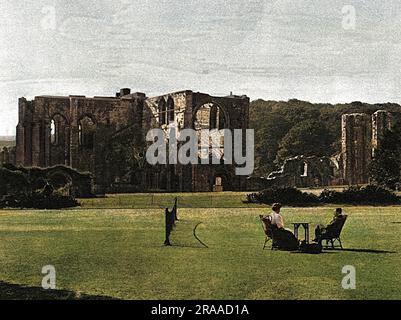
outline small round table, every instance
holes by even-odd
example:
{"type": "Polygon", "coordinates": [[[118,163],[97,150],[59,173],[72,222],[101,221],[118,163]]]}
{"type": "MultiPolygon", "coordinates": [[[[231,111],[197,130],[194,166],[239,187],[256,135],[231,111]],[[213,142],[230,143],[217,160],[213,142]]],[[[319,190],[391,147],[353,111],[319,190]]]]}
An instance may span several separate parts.
{"type": "Polygon", "coordinates": [[[304,229],[305,235],[305,242],[308,243],[309,243],[309,222],[295,222],[297,223],[292,223],[294,226],[294,234],[297,239],[300,240],[298,236],[299,234],[299,228],[301,225],[304,229]]]}

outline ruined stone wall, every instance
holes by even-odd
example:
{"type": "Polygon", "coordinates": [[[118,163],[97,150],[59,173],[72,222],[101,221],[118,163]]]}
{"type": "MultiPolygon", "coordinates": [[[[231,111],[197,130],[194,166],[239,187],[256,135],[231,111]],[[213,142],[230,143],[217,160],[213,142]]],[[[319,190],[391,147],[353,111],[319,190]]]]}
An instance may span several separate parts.
{"type": "MultiPolygon", "coordinates": [[[[187,124],[194,129],[198,111],[205,105],[211,105],[211,111],[214,107],[218,107],[220,115],[220,119],[225,119],[216,124],[214,128],[223,129],[229,129],[232,133],[234,129],[241,129],[243,132],[242,149],[244,154],[246,149],[245,132],[249,125],[249,98],[245,96],[241,96],[213,97],[209,95],[201,93],[194,93],[192,96],[192,102],[191,115],[187,115],[187,124]],[[190,118],[189,123],[188,118],[190,118]]],[[[222,164],[215,166],[194,166],[193,171],[192,187],[193,191],[212,191],[214,186],[216,177],[222,177],[222,189],[228,191],[245,190],[247,187],[247,180],[245,176],[237,176],[235,173],[235,164],[231,165],[222,164]],[[205,174],[204,170],[209,167],[209,172],[205,174]]],[[[222,153],[227,154],[223,148],[222,153]]]]}
{"type": "Polygon", "coordinates": [[[191,91],[181,91],[183,92],[178,92],[155,97],[149,98],[146,99],[145,103],[148,113],[153,120],[153,125],[156,127],[160,127],[166,129],[168,125],[174,124],[177,128],[181,129],[187,127],[184,123],[185,112],[188,112],[189,105],[188,102],[188,97],[190,97],[192,93],[191,91]],[[165,104],[165,108],[162,109],[163,104],[165,104]]]}
{"type": "Polygon", "coordinates": [[[385,131],[391,128],[393,120],[393,116],[388,112],[384,110],[378,110],[372,116],[363,113],[345,114],[342,117],[342,139],[341,143],[342,147],[341,153],[335,155],[331,157],[306,157],[302,155],[286,159],[283,164],[280,170],[270,173],[267,178],[257,177],[253,177],[249,179],[249,186],[255,189],[273,186],[316,187],[347,184],[350,185],[365,184],[369,183],[369,169],[374,153],[380,146],[380,140],[384,135],[385,131]]]}
{"type": "MultiPolygon", "coordinates": [[[[119,131],[128,126],[136,125],[141,126],[144,95],[139,93],[117,97],[101,97],[87,98],[83,96],[56,97],[50,96],[40,96],[29,102],[24,98],[19,99],[19,122],[17,128],[17,164],[26,166],[47,167],[57,165],[67,165],[82,171],[89,171],[95,174],[97,163],[102,161],[101,157],[96,157],[96,149],[100,140],[105,136],[119,131]]],[[[95,175],[100,176],[100,173],[95,175]]]]}
{"type": "MultiPolygon", "coordinates": [[[[146,107],[144,112],[146,121],[148,128],[153,127],[162,127],[168,134],[168,126],[174,126],[177,130],[188,129],[195,129],[195,125],[199,111],[203,106],[218,107],[224,120],[224,129],[244,129],[242,146],[245,151],[245,131],[248,127],[249,119],[249,98],[245,96],[214,97],[204,93],[194,92],[187,90],[156,97],[148,98],[145,102],[146,107]],[[173,115],[169,114],[173,106],[173,115]],[[166,108],[162,107],[166,102],[166,108]],[[164,113],[167,113],[167,117],[164,117],[164,113]]],[[[234,165],[189,165],[183,166],[178,164],[171,170],[167,170],[169,176],[164,180],[168,181],[168,189],[172,190],[178,186],[178,191],[212,191],[216,176],[224,175],[223,184],[223,190],[245,190],[247,181],[245,177],[236,176],[234,172],[234,165]]],[[[206,113],[202,113],[202,121],[208,125],[210,122],[210,114],[206,113]]],[[[212,129],[205,124],[204,129],[212,129]]]]}
{"type": "Polygon", "coordinates": [[[327,157],[320,157],[312,156],[308,157],[300,155],[302,156],[292,157],[285,160],[280,170],[270,173],[267,178],[255,178],[250,179],[250,183],[257,189],[265,188],[275,186],[302,187],[321,187],[333,185],[337,181],[340,174],[338,165],[334,159],[327,157]]]}
{"type": "MultiPolygon", "coordinates": [[[[82,96],[57,97],[53,96],[40,96],[29,102],[24,98],[19,99],[19,122],[17,128],[17,138],[16,161],[17,165],[46,167],[62,164],[79,170],[93,172],[96,184],[106,189],[119,184],[127,177],[121,177],[124,171],[118,169],[111,159],[116,159],[106,148],[113,144],[114,140],[129,138],[136,152],[143,152],[146,148],[145,136],[149,129],[158,128],[167,129],[172,123],[179,130],[186,128],[194,128],[196,113],[202,105],[209,104],[218,106],[225,118],[225,127],[231,129],[247,129],[249,119],[249,98],[244,96],[214,97],[207,94],[193,92],[188,90],[151,98],[146,98],[145,94],[139,93],[130,94],[130,89],[123,89],[113,97],[99,97],[89,98],[82,96]]],[[[165,167],[143,167],[142,173],[134,172],[131,184],[135,180],[142,191],[157,189],[172,191],[209,191],[213,188],[214,170],[212,165],[200,169],[189,166],[183,166],[178,164],[165,167]],[[202,182],[205,176],[213,176],[213,180],[202,182]]],[[[246,182],[244,177],[231,176],[225,179],[227,188],[238,190],[245,188],[246,182]]],[[[244,138],[242,147],[246,147],[244,138]]],[[[227,171],[232,171],[230,167],[227,171]]]]}

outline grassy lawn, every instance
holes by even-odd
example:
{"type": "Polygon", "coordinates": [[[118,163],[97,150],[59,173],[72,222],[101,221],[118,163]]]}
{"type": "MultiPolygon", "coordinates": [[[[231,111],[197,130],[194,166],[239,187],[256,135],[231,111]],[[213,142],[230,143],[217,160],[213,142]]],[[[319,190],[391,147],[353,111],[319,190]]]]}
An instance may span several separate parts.
{"type": "Polygon", "coordinates": [[[83,199],[80,200],[81,206],[88,209],[91,208],[95,209],[102,208],[147,208],[145,209],[172,207],[175,198],[178,197],[178,203],[180,208],[224,208],[231,207],[254,208],[260,207],[260,205],[243,203],[242,200],[246,200],[246,192],[229,192],[215,193],[206,192],[202,193],[159,193],[125,194],[110,194],[105,198],[83,199]]]}
{"type": "MultiPolygon", "coordinates": [[[[96,206],[104,209],[94,209],[91,200],[85,200],[81,209],[54,211],[0,210],[0,297],[11,296],[10,291],[21,291],[21,297],[27,298],[24,288],[31,288],[29,297],[43,297],[41,290],[32,290],[41,286],[42,277],[41,270],[44,265],[54,265],[57,272],[57,288],[66,290],[55,298],[66,298],[68,293],[128,299],[401,299],[401,207],[344,207],[349,217],[342,234],[345,251],[326,251],[319,255],[312,255],[266,250],[262,250],[264,236],[257,216],[268,211],[262,207],[252,207],[241,204],[241,194],[226,193],[216,197],[227,202],[225,208],[209,208],[194,194],[181,195],[182,204],[188,203],[179,209],[180,222],[172,239],[177,246],[163,248],[164,228],[163,205],[171,205],[172,195],[161,195],[146,209],[147,195],[118,195],[103,199],[96,199],[96,206]],[[346,265],[353,265],[357,271],[356,290],[345,290],[341,288],[342,268],[346,265]],[[197,222],[203,222],[198,229],[198,237],[208,244],[209,248],[202,248],[192,235],[192,229],[197,222]],[[122,209],[109,209],[118,198],[123,199],[122,209]],[[236,197],[237,208],[229,208],[228,204],[236,197]],[[139,198],[145,199],[141,209],[137,202],[139,198]],[[126,209],[124,200],[132,205],[133,209],[126,209]],[[189,204],[194,207],[198,203],[202,208],[190,208],[189,204]]],[[[318,207],[314,208],[284,208],[283,213],[287,226],[296,221],[309,221],[313,225],[330,221],[334,207],[318,207]]]]}

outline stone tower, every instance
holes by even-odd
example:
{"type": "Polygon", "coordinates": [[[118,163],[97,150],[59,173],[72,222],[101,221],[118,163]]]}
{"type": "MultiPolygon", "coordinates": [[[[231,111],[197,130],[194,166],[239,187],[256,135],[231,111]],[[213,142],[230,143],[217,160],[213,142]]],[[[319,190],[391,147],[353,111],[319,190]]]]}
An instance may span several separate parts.
{"type": "Polygon", "coordinates": [[[369,167],[372,157],[372,141],[371,118],[369,115],[361,113],[355,113],[353,114],[344,114],[342,117],[342,151],[343,175],[344,183],[352,185],[369,183],[369,167]]]}
{"type": "Polygon", "coordinates": [[[377,110],[372,116],[372,156],[374,156],[377,149],[380,148],[380,142],[383,137],[386,130],[390,130],[392,126],[393,120],[391,113],[385,110],[377,110]]]}

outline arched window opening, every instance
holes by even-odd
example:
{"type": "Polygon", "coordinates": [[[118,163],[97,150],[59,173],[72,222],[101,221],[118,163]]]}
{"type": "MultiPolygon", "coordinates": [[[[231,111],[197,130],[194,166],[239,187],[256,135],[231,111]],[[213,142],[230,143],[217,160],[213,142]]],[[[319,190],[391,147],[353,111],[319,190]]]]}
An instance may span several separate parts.
{"type": "Polygon", "coordinates": [[[224,113],[218,105],[212,103],[208,103],[201,106],[197,111],[194,117],[193,127],[198,133],[198,142],[200,146],[199,158],[206,158],[212,156],[222,159],[224,155],[224,132],[221,130],[226,128],[226,121],[224,113]],[[209,135],[205,134],[206,130],[210,130],[209,135]]]}
{"type": "Polygon", "coordinates": [[[79,145],[85,148],[89,149],[93,149],[94,145],[94,141],[95,131],[96,127],[94,121],[88,116],[86,116],[80,120],[78,127],[78,135],[79,145]]]}
{"type": "Polygon", "coordinates": [[[82,126],[80,123],[78,126],[78,135],[79,145],[82,145],[83,144],[82,135],[82,126]]]}
{"type": "Polygon", "coordinates": [[[65,132],[67,123],[65,118],[61,115],[59,114],[55,114],[52,118],[50,124],[50,140],[52,145],[60,145],[65,143],[66,137],[65,138],[66,133],[65,132]]]}
{"type": "Polygon", "coordinates": [[[306,162],[304,162],[303,167],[303,172],[301,176],[303,177],[307,177],[308,175],[308,163],[306,162]]]}
{"type": "Polygon", "coordinates": [[[224,127],[224,120],[221,116],[220,108],[218,106],[214,105],[211,107],[210,114],[210,129],[223,129],[224,127]]]}
{"type": "Polygon", "coordinates": [[[159,99],[158,108],[159,119],[160,125],[164,125],[167,124],[167,109],[166,102],[164,98],[159,99]]]}
{"type": "Polygon", "coordinates": [[[57,144],[57,135],[56,124],[54,119],[52,119],[51,122],[50,129],[50,133],[51,143],[53,144],[57,144]]]}
{"type": "Polygon", "coordinates": [[[213,129],[225,129],[227,125],[227,122],[223,111],[220,106],[212,103],[207,103],[209,104],[202,105],[197,111],[194,118],[194,126],[195,130],[208,129],[212,130],[213,129]]]}
{"type": "Polygon", "coordinates": [[[200,107],[197,111],[194,118],[194,128],[195,130],[200,131],[204,129],[210,129],[210,112],[211,104],[205,104],[200,107]]]}
{"type": "Polygon", "coordinates": [[[167,105],[168,121],[170,122],[174,122],[175,118],[174,105],[174,101],[171,96],[170,96],[167,101],[167,105]]]}

